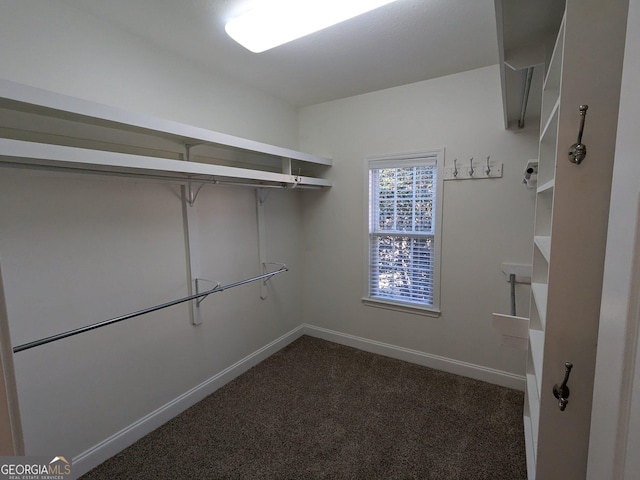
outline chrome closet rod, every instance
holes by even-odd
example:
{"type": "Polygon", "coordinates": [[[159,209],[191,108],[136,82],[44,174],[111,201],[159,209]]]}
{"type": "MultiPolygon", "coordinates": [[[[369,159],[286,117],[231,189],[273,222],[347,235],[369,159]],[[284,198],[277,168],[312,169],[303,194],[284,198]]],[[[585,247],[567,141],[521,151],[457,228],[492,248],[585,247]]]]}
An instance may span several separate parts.
{"type": "Polygon", "coordinates": [[[205,296],[248,283],[262,279],[269,278],[278,274],[289,270],[284,264],[280,269],[241,281],[222,286],[217,286],[210,290],[185,297],[124,315],[116,317],[100,322],[51,336],[14,347],[12,352],[16,353],[39,346],[72,336],[129,319],[182,303],[205,296]]]}

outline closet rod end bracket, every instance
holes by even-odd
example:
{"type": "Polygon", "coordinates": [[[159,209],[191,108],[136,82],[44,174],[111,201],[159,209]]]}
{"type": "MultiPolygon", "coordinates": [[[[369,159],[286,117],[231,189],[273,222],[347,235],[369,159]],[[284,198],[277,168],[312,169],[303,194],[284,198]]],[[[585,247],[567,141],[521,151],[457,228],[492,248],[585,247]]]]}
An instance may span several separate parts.
{"type": "MultiPolygon", "coordinates": [[[[221,284],[220,282],[197,278],[194,280],[195,286],[196,295],[199,295],[201,291],[200,284],[202,282],[206,282],[215,284],[215,286],[211,289],[210,293],[214,293],[214,291],[220,288],[221,284]]],[[[201,297],[195,299],[196,305],[199,308],[201,302],[206,298],[207,298],[208,294],[201,297]]]]}

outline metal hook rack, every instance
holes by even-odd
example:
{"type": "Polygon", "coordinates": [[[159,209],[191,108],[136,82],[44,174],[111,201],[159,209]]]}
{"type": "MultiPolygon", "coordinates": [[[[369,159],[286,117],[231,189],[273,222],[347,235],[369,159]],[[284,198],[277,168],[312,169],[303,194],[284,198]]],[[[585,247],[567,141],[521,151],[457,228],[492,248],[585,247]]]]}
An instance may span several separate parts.
{"type": "Polygon", "coordinates": [[[486,157],[486,165],[482,168],[478,168],[474,167],[474,157],[469,157],[469,168],[458,168],[458,158],[453,159],[453,167],[444,167],[444,180],[461,180],[478,179],[501,178],[502,174],[503,164],[491,161],[491,157],[490,155],[486,157]]]}

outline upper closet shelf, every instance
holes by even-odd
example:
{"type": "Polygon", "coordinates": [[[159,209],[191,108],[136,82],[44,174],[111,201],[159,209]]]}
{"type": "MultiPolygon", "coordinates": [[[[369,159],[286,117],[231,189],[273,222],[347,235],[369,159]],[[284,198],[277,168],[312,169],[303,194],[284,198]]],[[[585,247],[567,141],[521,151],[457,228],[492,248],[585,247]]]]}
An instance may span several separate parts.
{"type": "Polygon", "coordinates": [[[84,173],[108,173],[118,175],[129,175],[184,182],[195,181],[214,183],[221,182],[240,184],[247,182],[258,187],[271,185],[306,188],[331,187],[327,180],[309,177],[305,177],[233,167],[142,156],[39,143],[7,139],[0,139],[0,163],[12,167],[38,167],[84,173]]]}
{"type": "Polygon", "coordinates": [[[174,176],[187,178],[191,175],[232,179],[238,183],[243,180],[249,183],[281,183],[293,186],[329,187],[331,182],[317,177],[333,163],[331,159],[213,131],[60,94],[0,79],[0,137],[25,143],[34,142],[33,148],[3,140],[0,162],[16,164],[70,168],[72,163],[79,170],[101,170],[112,173],[132,173],[141,169],[150,176],[156,168],[160,176],[166,176],[169,171],[174,176]],[[51,150],[51,159],[46,162],[44,145],[68,147],[51,150]],[[71,156],[66,160],[62,157],[67,154],[71,156]]]}

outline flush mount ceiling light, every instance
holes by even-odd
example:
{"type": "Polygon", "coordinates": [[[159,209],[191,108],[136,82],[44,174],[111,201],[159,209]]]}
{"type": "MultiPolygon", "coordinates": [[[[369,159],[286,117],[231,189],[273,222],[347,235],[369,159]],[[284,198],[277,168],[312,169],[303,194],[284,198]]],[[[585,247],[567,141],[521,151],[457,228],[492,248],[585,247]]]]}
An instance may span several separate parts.
{"type": "Polygon", "coordinates": [[[254,53],[259,53],[326,28],[395,1],[397,0],[263,0],[257,4],[255,8],[227,23],[225,29],[228,35],[237,42],[254,53]]]}

